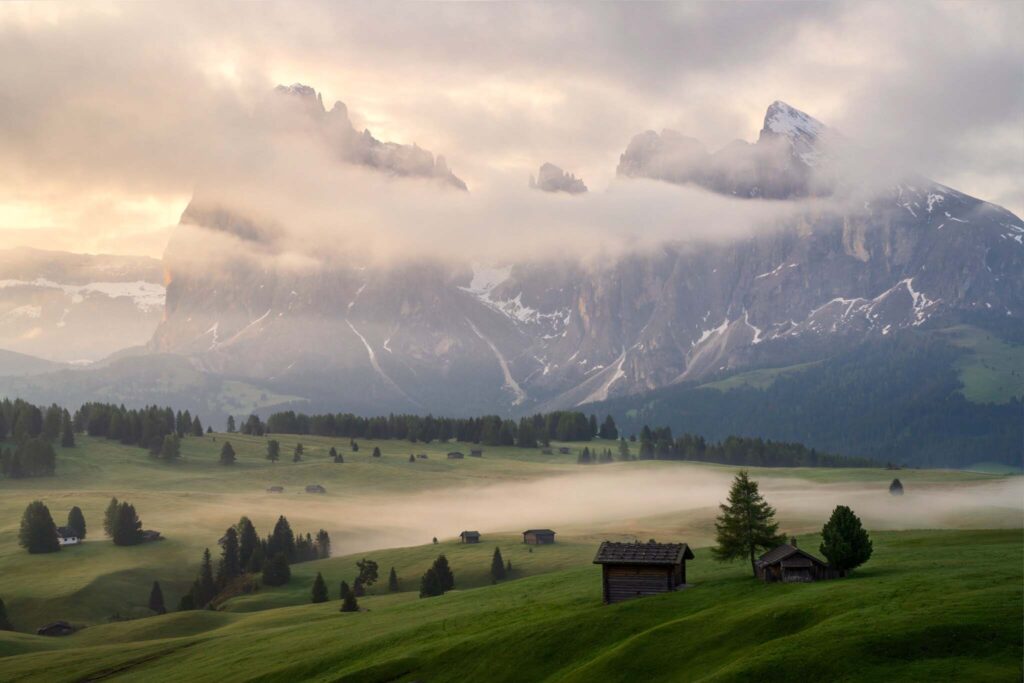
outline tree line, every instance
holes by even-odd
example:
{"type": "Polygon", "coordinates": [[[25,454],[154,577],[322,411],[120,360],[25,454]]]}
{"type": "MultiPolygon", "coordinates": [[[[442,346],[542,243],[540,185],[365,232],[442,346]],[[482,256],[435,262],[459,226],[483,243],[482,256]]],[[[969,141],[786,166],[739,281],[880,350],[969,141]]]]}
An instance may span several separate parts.
{"type": "Polygon", "coordinates": [[[74,447],[75,443],[71,416],[68,411],[55,404],[43,409],[20,399],[4,399],[0,404],[0,443],[9,438],[14,441],[13,447],[0,448],[0,473],[9,478],[51,476],[56,472],[57,456],[53,443],[59,439],[61,447],[74,447]]]}

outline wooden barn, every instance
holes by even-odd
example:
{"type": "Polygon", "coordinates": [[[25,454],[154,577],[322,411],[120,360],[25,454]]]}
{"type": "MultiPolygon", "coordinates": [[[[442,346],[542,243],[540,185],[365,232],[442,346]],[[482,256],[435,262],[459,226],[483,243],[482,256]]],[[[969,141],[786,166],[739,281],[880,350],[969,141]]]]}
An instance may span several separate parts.
{"type": "Polygon", "coordinates": [[[686,543],[657,543],[652,540],[646,543],[621,543],[604,541],[600,546],[593,562],[602,565],[603,599],[606,604],[615,603],[635,598],[678,590],[686,585],[685,561],[695,556],[686,543]]]}
{"type": "Polygon", "coordinates": [[[460,452],[450,452],[446,455],[448,459],[462,459],[464,458],[464,454],[460,452]]]}
{"type": "Polygon", "coordinates": [[[475,544],[480,542],[480,533],[477,531],[463,531],[460,535],[461,542],[465,544],[475,544]]]}
{"type": "Polygon", "coordinates": [[[265,490],[269,493],[284,493],[284,486],[270,486],[265,490]]]}
{"type": "Polygon", "coordinates": [[[548,529],[531,529],[523,532],[523,542],[527,544],[536,545],[551,544],[555,543],[555,531],[548,529]]]}
{"type": "Polygon", "coordinates": [[[778,546],[762,556],[755,564],[755,569],[757,576],[766,582],[809,582],[836,578],[839,574],[826,563],[814,556],[798,548],[794,540],[789,543],[778,546]]]}
{"type": "Polygon", "coordinates": [[[317,494],[326,494],[326,489],[322,485],[316,484],[310,484],[305,487],[306,493],[317,494]]]}

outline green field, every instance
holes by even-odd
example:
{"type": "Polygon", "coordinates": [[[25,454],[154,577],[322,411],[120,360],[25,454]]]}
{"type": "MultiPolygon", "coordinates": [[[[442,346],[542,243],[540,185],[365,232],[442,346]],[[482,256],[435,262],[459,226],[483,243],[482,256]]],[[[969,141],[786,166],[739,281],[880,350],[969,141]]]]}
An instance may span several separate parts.
{"type": "Polygon", "coordinates": [[[970,680],[1020,680],[1021,673],[1023,478],[986,473],[933,470],[753,469],[786,532],[800,535],[802,547],[817,549],[816,534],[835,503],[848,503],[862,516],[875,541],[875,558],[849,579],[810,585],[764,586],[748,578],[743,567],[717,564],[710,559],[714,515],[736,468],[704,464],[654,461],[578,466],[573,455],[549,456],[513,448],[487,448],[483,458],[445,459],[447,450],[469,451],[469,445],[363,441],[355,454],[344,439],[281,436],[282,462],[264,459],[266,439],[221,434],[183,440],[183,461],[172,465],[153,460],[143,450],[82,436],[75,449],[60,449],[57,477],[0,482],[0,592],[17,633],[0,633],[0,680],[182,680],[303,680],[776,680],[852,678],[934,679],[953,668],[970,680]],[[329,530],[335,557],[294,566],[290,585],[230,599],[217,610],[151,616],[146,606],[150,583],[159,579],[171,609],[196,575],[200,554],[244,513],[266,534],[279,514],[286,514],[296,531],[329,530]],[[600,604],[600,571],[590,564],[599,539],[651,538],[689,542],[698,552],[688,571],[693,589],[610,608],[600,604]],[[29,555],[16,545],[21,510],[36,497],[46,501],[59,524],[73,504],[83,508],[90,530],[87,542],[51,555],[29,555]],[[159,529],[168,540],[134,547],[115,547],[99,531],[102,512],[111,495],[135,504],[147,528],[159,529]],[[355,561],[363,556],[379,562],[382,576],[356,614],[338,613],[338,582],[355,578],[355,561]],[[440,598],[417,599],[418,578],[440,551],[448,554],[458,589],[440,598]],[[560,532],[557,545],[528,550],[517,533],[528,526],[550,526],[560,532]],[[513,565],[512,579],[492,586],[487,572],[495,544],[513,565]],[[36,627],[59,618],[85,628],[68,638],[30,636],[36,627]],[[311,581],[318,571],[326,577],[332,599],[327,605],[307,605],[311,581]],[[240,462],[229,469],[216,463],[225,437],[234,445],[240,462]],[[465,528],[480,529],[485,541],[479,546],[458,545],[456,535],[465,528]],[[385,575],[395,566],[403,591],[388,595],[385,575]],[[908,494],[893,499],[886,488],[899,475],[908,494]],[[302,463],[291,463],[291,450],[300,439],[306,449],[302,463]],[[326,458],[332,444],[346,456],[342,465],[326,458]],[[308,483],[323,484],[325,496],[302,493],[308,483]],[[430,459],[408,463],[409,453],[427,453],[430,459]],[[285,494],[266,494],[269,485],[284,485],[285,494]],[[384,457],[371,458],[374,444],[384,457]]]}
{"type": "Polygon", "coordinates": [[[979,403],[1005,403],[1013,397],[1024,397],[1024,346],[1007,343],[981,329],[963,324],[943,331],[953,344],[971,350],[957,364],[960,380],[964,383],[963,393],[969,400],[979,403]]]}

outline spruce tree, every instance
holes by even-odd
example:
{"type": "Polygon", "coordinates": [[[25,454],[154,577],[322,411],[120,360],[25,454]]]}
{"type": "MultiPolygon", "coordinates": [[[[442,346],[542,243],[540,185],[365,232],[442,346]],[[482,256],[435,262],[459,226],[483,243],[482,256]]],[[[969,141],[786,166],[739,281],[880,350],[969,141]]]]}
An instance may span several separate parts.
{"type": "Polygon", "coordinates": [[[332,446],[329,451],[329,458],[335,462],[337,462],[338,454],[336,447],[332,446]]]}
{"type": "Polygon", "coordinates": [[[36,500],[27,506],[22,517],[19,533],[19,544],[29,552],[33,554],[55,552],[61,549],[57,535],[56,526],[46,505],[41,501],[36,500]]]}
{"type": "Polygon", "coordinates": [[[118,500],[114,496],[110,501],[105,511],[103,525],[104,533],[109,537],[113,537],[117,522],[119,506],[118,500]]]}
{"type": "Polygon", "coordinates": [[[0,630],[5,631],[12,631],[14,630],[13,626],[9,620],[4,602],[0,598],[0,630]]]}
{"type": "Polygon", "coordinates": [[[446,592],[455,588],[455,581],[454,576],[447,559],[445,555],[441,554],[437,558],[433,564],[433,568],[437,576],[441,586],[442,592],[446,592]]]}
{"type": "Polygon", "coordinates": [[[204,551],[199,574],[197,579],[198,593],[196,597],[196,607],[201,608],[208,604],[216,595],[217,589],[213,571],[211,553],[207,547],[204,551]]]}
{"type": "Polygon", "coordinates": [[[299,443],[294,447],[293,458],[293,462],[300,462],[304,453],[303,444],[299,443]]]}
{"type": "Polygon", "coordinates": [[[904,491],[903,486],[901,482],[898,478],[894,478],[890,485],[889,490],[890,494],[896,496],[903,495],[904,491]]]}
{"type": "Polygon", "coordinates": [[[262,580],[265,585],[272,586],[279,586],[287,584],[290,581],[291,575],[287,557],[283,552],[278,552],[268,561],[264,563],[262,575],[262,580]]]}
{"type": "Polygon", "coordinates": [[[491,576],[494,581],[503,580],[506,576],[506,570],[503,558],[499,547],[495,547],[490,570],[491,576]]]}
{"type": "Polygon", "coordinates": [[[257,543],[252,552],[245,566],[245,571],[248,573],[258,573],[262,572],[264,564],[264,552],[262,543],[257,543]]]}
{"type": "Polygon", "coordinates": [[[752,572],[756,575],[754,564],[758,549],[769,550],[784,541],[784,535],[778,533],[778,525],[774,519],[775,511],[764,499],[759,492],[757,482],[750,479],[746,471],[741,471],[735,478],[731,487],[727,504],[720,505],[721,513],[715,523],[717,544],[712,550],[714,557],[723,562],[745,559],[749,560],[752,572]]]}
{"type": "Polygon", "coordinates": [[[328,559],[331,555],[331,544],[329,535],[327,531],[323,529],[320,529],[317,534],[315,548],[316,546],[316,559],[328,559]]]}
{"type": "Polygon", "coordinates": [[[148,603],[149,609],[157,614],[165,614],[166,610],[162,590],[158,581],[154,581],[151,590],[148,603]]]}
{"type": "Polygon", "coordinates": [[[352,588],[352,592],[355,597],[364,597],[366,594],[365,586],[358,576],[354,581],[352,588]]]}
{"type": "Polygon", "coordinates": [[[822,530],[822,540],[820,551],[841,576],[845,576],[853,569],[863,564],[871,557],[873,550],[872,543],[860,520],[848,506],[837,506],[822,530]]]}
{"type": "Polygon", "coordinates": [[[77,506],[73,506],[68,515],[67,526],[75,531],[78,538],[84,540],[86,537],[86,524],[84,516],[81,509],[77,506]]]}
{"type": "Polygon", "coordinates": [[[312,603],[322,603],[328,601],[328,590],[321,573],[318,572],[312,587],[311,600],[312,603]]]}
{"type": "Polygon", "coordinates": [[[280,457],[280,443],[276,440],[269,440],[267,443],[267,451],[266,458],[272,462],[276,463],[280,457]]]}
{"type": "Polygon", "coordinates": [[[227,419],[226,429],[228,433],[235,433],[236,429],[236,424],[234,416],[229,415],[227,419]]]}
{"type": "Polygon", "coordinates": [[[204,430],[198,415],[196,415],[193,422],[191,432],[192,435],[201,437],[204,433],[204,430]]]}
{"type": "Polygon", "coordinates": [[[229,442],[225,441],[220,452],[220,465],[233,465],[236,461],[235,451],[229,442]]]}
{"type": "Polygon", "coordinates": [[[180,441],[178,436],[174,434],[169,434],[163,437],[160,453],[160,458],[169,462],[177,461],[180,457],[180,441]]]}
{"type": "Polygon", "coordinates": [[[282,514],[279,518],[268,541],[268,546],[266,550],[268,556],[272,558],[279,553],[283,553],[288,561],[294,561],[296,554],[296,546],[294,534],[287,519],[282,514]]]}
{"type": "Polygon", "coordinates": [[[409,462],[411,463],[415,463],[416,461],[415,456],[412,454],[410,454],[409,457],[409,462]]]}
{"type": "Polygon", "coordinates": [[[395,568],[392,566],[390,570],[388,582],[388,588],[390,592],[397,592],[400,590],[400,586],[397,574],[395,568]]]}
{"type": "Polygon", "coordinates": [[[65,416],[62,427],[61,446],[65,448],[75,447],[75,440],[73,426],[70,417],[65,416]]]}
{"type": "Polygon", "coordinates": [[[378,571],[379,567],[377,562],[364,558],[356,563],[359,573],[356,581],[365,586],[369,586],[374,584],[378,578],[378,571]]]}
{"type": "Polygon", "coordinates": [[[376,458],[380,458],[382,454],[381,455],[381,451],[379,447],[375,446],[373,451],[372,453],[372,457],[376,458]]]}
{"type": "Polygon", "coordinates": [[[222,588],[242,574],[242,565],[240,559],[239,537],[235,527],[229,527],[220,541],[222,549],[222,555],[218,568],[217,585],[222,588]]]}
{"type": "Polygon", "coordinates": [[[433,566],[427,570],[421,579],[420,594],[421,598],[437,596],[442,595],[444,591],[442,587],[441,582],[433,566]]]}
{"type": "Polygon", "coordinates": [[[345,581],[342,581],[340,585],[340,595],[342,603],[340,610],[342,612],[358,612],[359,609],[356,597],[345,581]]]}
{"type": "Polygon", "coordinates": [[[118,507],[112,540],[115,545],[123,546],[136,545],[142,541],[142,535],[141,530],[142,524],[133,505],[126,502],[121,502],[118,507]]]}
{"type": "Polygon", "coordinates": [[[252,554],[260,542],[259,538],[254,526],[247,516],[242,516],[236,526],[238,535],[239,551],[238,550],[240,567],[247,568],[252,554]]]}

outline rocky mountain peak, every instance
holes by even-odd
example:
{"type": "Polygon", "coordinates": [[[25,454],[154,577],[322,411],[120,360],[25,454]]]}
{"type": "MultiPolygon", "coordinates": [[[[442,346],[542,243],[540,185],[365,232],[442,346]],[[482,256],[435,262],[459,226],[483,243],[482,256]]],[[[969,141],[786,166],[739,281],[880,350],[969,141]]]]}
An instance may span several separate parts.
{"type": "Polygon", "coordinates": [[[587,192],[587,188],[583,180],[553,164],[545,162],[539,169],[536,179],[531,175],[530,187],[547,192],[563,192],[571,194],[578,194],[587,192]]]}
{"type": "Polygon", "coordinates": [[[817,145],[827,132],[827,127],[820,121],[782,101],[776,100],[767,109],[758,142],[767,142],[781,137],[787,139],[792,146],[794,155],[809,166],[816,166],[818,152],[817,145]]]}

